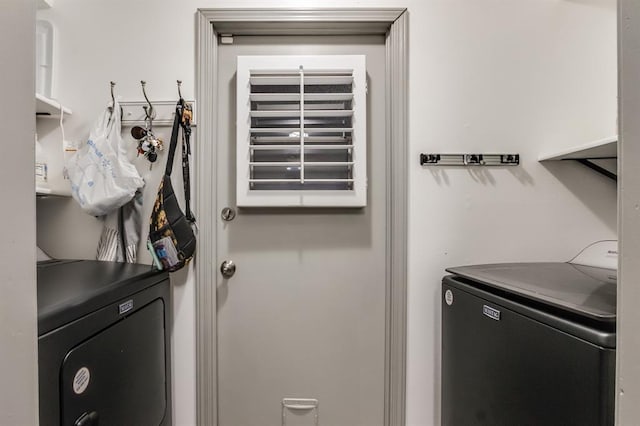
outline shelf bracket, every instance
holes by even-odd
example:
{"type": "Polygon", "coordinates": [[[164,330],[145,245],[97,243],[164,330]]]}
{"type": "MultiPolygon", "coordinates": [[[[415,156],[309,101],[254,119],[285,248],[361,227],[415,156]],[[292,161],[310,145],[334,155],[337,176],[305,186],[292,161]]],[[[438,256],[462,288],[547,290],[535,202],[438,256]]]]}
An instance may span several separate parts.
{"type": "Polygon", "coordinates": [[[617,182],[617,175],[606,169],[596,164],[595,163],[588,159],[576,159],[574,160],[585,166],[617,182]]]}

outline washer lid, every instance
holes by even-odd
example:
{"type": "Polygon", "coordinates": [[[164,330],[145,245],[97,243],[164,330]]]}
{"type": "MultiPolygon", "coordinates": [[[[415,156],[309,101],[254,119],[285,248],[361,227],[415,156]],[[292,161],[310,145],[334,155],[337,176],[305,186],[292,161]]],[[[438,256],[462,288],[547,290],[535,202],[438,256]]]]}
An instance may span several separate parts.
{"type": "Polygon", "coordinates": [[[450,273],[532,300],[602,322],[616,322],[616,290],[617,278],[615,270],[567,263],[505,263],[454,267],[446,269],[450,273]]]}
{"type": "Polygon", "coordinates": [[[147,265],[113,262],[85,260],[52,260],[37,263],[38,334],[41,335],[56,328],[153,285],[168,277],[167,272],[160,272],[147,265]]]}

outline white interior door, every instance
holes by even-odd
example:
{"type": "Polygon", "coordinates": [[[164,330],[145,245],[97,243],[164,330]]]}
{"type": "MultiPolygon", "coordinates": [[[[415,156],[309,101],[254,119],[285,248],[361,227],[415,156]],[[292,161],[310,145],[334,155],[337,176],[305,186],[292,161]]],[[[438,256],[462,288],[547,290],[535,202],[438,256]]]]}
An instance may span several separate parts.
{"type": "Polygon", "coordinates": [[[383,424],[385,384],[385,311],[387,247],[386,212],[387,183],[385,149],[385,49],[383,36],[327,36],[301,37],[235,36],[232,45],[219,45],[217,110],[219,114],[216,147],[217,175],[217,210],[212,220],[217,221],[217,266],[230,259],[236,266],[235,275],[226,279],[217,271],[218,383],[218,420],[220,426],[302,425],[371,426],[383,424]],[[368,88],[367,101],[367,206],[363,208],[236,208],[236,59],[238,55],[317,55],[366,55],[368,88]],[[317,409],[282,409],[283,398],[305,398],[318,400],[317,409]],[[237,212],[233,220],[223,220],[221,213],[226,206],[237,212]]]}

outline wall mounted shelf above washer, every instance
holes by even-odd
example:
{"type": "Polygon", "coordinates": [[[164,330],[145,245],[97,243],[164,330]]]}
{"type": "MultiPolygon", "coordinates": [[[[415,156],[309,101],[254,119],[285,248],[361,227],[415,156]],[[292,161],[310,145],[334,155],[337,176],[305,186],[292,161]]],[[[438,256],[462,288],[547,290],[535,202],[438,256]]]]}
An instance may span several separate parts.
{"type": "Polygon", "coordinates": [[[614,180],[617,180],[617,171],[613,172],[604,167],[600,164],[595,163],[599,160],[610,160],[617,159],[617,136],[612,136],[607,138],[601,139],[571,148],[548,154],[542,155],[537,159],[541,162],[546,161],[574,160],[614,180]]]}
{"type": "Polygon", "coordinates": [[[65,115],[72,115],[72,110],[68,108],[63,106],[58,102],[42,95],[35,93],[36,105],[36,116],[45,118],[46,117],[60,117],[60,110],[62,109],[65,115]]]}
{"type": "Polygon", "coordinates": [[[590,159],[608,159],[617,158],[617,136],[613,136],[611,137],[602,139],[564,150],[558,152],[540,156],[538,161],[565,160],[590,159]]]}

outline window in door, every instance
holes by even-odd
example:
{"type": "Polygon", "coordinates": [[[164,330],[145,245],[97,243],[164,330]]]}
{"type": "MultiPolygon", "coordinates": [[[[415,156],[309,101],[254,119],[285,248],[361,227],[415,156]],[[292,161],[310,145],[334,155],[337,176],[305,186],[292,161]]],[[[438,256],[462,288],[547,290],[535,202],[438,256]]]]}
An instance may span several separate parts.
{"type": "Polygon", "coordinates": [[[366,64],[364,55],[319,55],[315,56],[239,56],[237,65],[237,206],[366,207],[366,64]]]}

